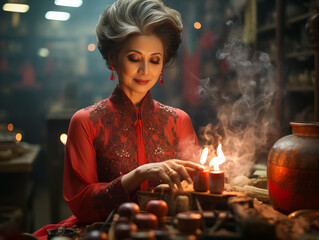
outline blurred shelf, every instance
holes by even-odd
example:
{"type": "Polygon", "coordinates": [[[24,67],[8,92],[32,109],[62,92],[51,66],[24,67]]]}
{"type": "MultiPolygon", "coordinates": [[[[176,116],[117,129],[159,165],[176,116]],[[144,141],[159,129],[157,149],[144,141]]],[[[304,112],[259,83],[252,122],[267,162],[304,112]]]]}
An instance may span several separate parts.
{"type": "Polygon", "coordinates": [[[319,101],[318,94],[318,82],[313,83],[313,73],[317,71],[315,61],[316,52],[307,41],[307,35],[305,29],[306,24],[309,19],[318,14],[318,10],[315,9],[318,1],[311,0],[297,1],[298,0],[281,1],[257,0],[258,23],[256,44],[261,46],[275,54],[276,59],[271,58],[276,68],[276,86],[278,89],[275,104],[276,114],[275,119],[281,129],[281,134],[288,130],[284,123],[291,119],[305,108],[310,107],[315,111],[311,113],[318,118],[319,101]],[[274,19],[274,13],[276,13],[276,18],[274,19]],[[285,107],[289,111],[284,111],[285,107]],[[276,48],[271,47],[275,45],[276,48]]]}
{"type": "Polygon", "coordinates": [[[291,24],[294,23],[307,19],[315,13],[313,12],[309,12],[301,15],[297,15],[299,16],[293,17],[288,19],[287,24],[291,24]]]}
{"type": "MultiPolygon", "coordinates": [[[[315,13],[311,12],[309,12],[289,19],[287,20],[287,24],[291,24],[307,19],[313,15],[315,13]]],[[[275,30],[276,28],[276,24],[274,23],[270,24],[269,24],[262,26],[258,27],[257,29],[257,33],[262,33],[275,30]]]]}
{"type": "Polygon", "coordinates": [[[304,50],[306,51],[295,52],[291,52],[293,53],[286,54],[285,58],[288,59],[302,57],[314,56],[315,54],[314,50],[304,50]]]}
{"type": "Polygon", "coordinates": [[[285,90],[286,89],[289,92],[314,92],[314,86],[286,86],[285,90]]]}
{"type": "Polygon", "coordinates": [[[275,30],[276,28],[276,24],[274,23],[272,24],[268,24],[257,28],[257,33],[263,33],[269,31],[275,30]]]}

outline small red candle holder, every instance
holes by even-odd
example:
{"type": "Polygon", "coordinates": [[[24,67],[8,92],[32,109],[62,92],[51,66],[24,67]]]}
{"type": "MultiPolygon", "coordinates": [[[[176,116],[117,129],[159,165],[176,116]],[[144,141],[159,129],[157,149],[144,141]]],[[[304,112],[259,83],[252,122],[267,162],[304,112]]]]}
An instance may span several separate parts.
{"type": "Polygon", "coordinates": [[[224,191],[225,179],[224,175],[224,171],[218,170],[214,170],[209,173],[209,191],[212,193],[217,193],[219,194],[223,192],[224,191]]]}
{"type": "Polygon", "coordinates": [[[203,169],[205,170],[198,171],[194,174],[193,185],[194,190],[198,192],[207,192],[209,188],[209,170],[203,169]]]}

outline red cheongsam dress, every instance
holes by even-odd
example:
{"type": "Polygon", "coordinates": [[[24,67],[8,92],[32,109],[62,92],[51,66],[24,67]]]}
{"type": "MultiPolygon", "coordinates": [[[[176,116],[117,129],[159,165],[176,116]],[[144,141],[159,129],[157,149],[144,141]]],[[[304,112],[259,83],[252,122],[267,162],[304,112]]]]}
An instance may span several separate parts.
{"type": "MultiPolygon", "coordinates": [[[[134,105],[121,89],[117,85],[110,97],[75,113],[70,122],[66,147],[64,170],[64,184],[63,195],[74,216],[60,223],[69,227],[75,224],[82,224],[105,220],[111,210],[125,202],[134,201],[135,193],[128,193],[121,183],[122,176],[143,164],[159,162],[174,158],[185,159],[180,153],[185,153],[187,149],[198,146],[198,141],[189,116],[182,110],[164,105],[152,99],[150,91],[143,100],[141,107],[137,110],[134,105]]],[[[58,225],[49,225],[34,233],[38,238],[45,233],[47,228],[55,228],[58,225]]],[[[141,189],[145,190],[150,186],[158,184],[146,181],[141,185],[141,189]]]]}

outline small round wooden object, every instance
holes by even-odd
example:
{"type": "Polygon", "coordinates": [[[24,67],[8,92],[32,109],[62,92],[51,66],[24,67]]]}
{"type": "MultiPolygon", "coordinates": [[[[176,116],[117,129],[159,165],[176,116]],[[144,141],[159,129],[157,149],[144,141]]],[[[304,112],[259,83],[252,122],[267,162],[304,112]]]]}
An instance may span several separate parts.
{"type": "Polygon", "coordinates": [[[151,213],[139,213],[135,215],[134,223],[135,222],[139,229],[156,229],[158,226],[158,221],[156,215],[155,215],[151,213]]]}
{"type": "Polygon", "coordinates": [[[125,239],[130,237],[133,232],[134,234],[137,230],[137,225],[131,222],[118,222],[120,223],[116,223],[114,227],[114,234],[115,240],[120,240],[125,239]]]}
{"type": "Polygon", "coordinates": [[[178,230],[182,233],[189,233],[187,234],[196,233],[201,227],[201,220],[202,218],[200,214],[199,213],[191,212],[184,212],[177,214],[177,226],[178,230]]]}
{"type": "Polygon", "coordinates": [[[118,210],[119,215],[122,217],[126,217],[130,219],[131,220],[133,220],[136,214],[140,212],[140,208],[137,203],[132,202],[129,202],[121,204],[118,210]]]}
{"type": "Polygon", "coordinates": [[[161,223],[165,223],[166,221],[166,216],[168,211],[168,207],[167,203],[163,200],[151,200],[147,203],[146,208],[146,210],[147,212],[152,213],[156,216],[160,224],[161,223]]]}
{"type": "Polygon", "coordinates": [[[84,238],[84,240],[107,240],[108,238],[107,234],[105,232],[98,230],[93,230],[89,232],[88,233],[84,238]]]}

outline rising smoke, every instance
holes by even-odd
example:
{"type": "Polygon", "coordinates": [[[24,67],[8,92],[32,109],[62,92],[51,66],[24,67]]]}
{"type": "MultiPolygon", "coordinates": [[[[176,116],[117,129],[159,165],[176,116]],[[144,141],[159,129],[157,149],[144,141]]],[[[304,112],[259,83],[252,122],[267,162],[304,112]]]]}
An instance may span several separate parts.
{"type": "Polygon", "coordinates": [[[240,175],[250,175],[251,168],[256,161],[256,152],[261,150],[266,147],[267,141],[267,133],[272,124],[274,118],[274,114],[270,114],[275,90],[275,79],[274,68],[271,63],[269,55],[263,52],[253,52],[248,44],[243,43],[242,38],[242,32],[240,28],[232,26],[226,42],[223,49],[217,50],[217,58],[222,61],[226,61],[229,71],[233,72],[236,83],[237,92],[235,97],[226,93],[222,88],[217,86],[208,78],[201,81],[201,85],[199,89],[199,94],[207,99],[211,99],[211,103],[217,112],[217,123],[201,127],[201,138],[206,146],[209,146],[211,155],[214,155],[218,144],[221,143],[223,151],[226,157],[226,162],[220,166],[225,170],[225,174],[230,178],[240,175]]]}

